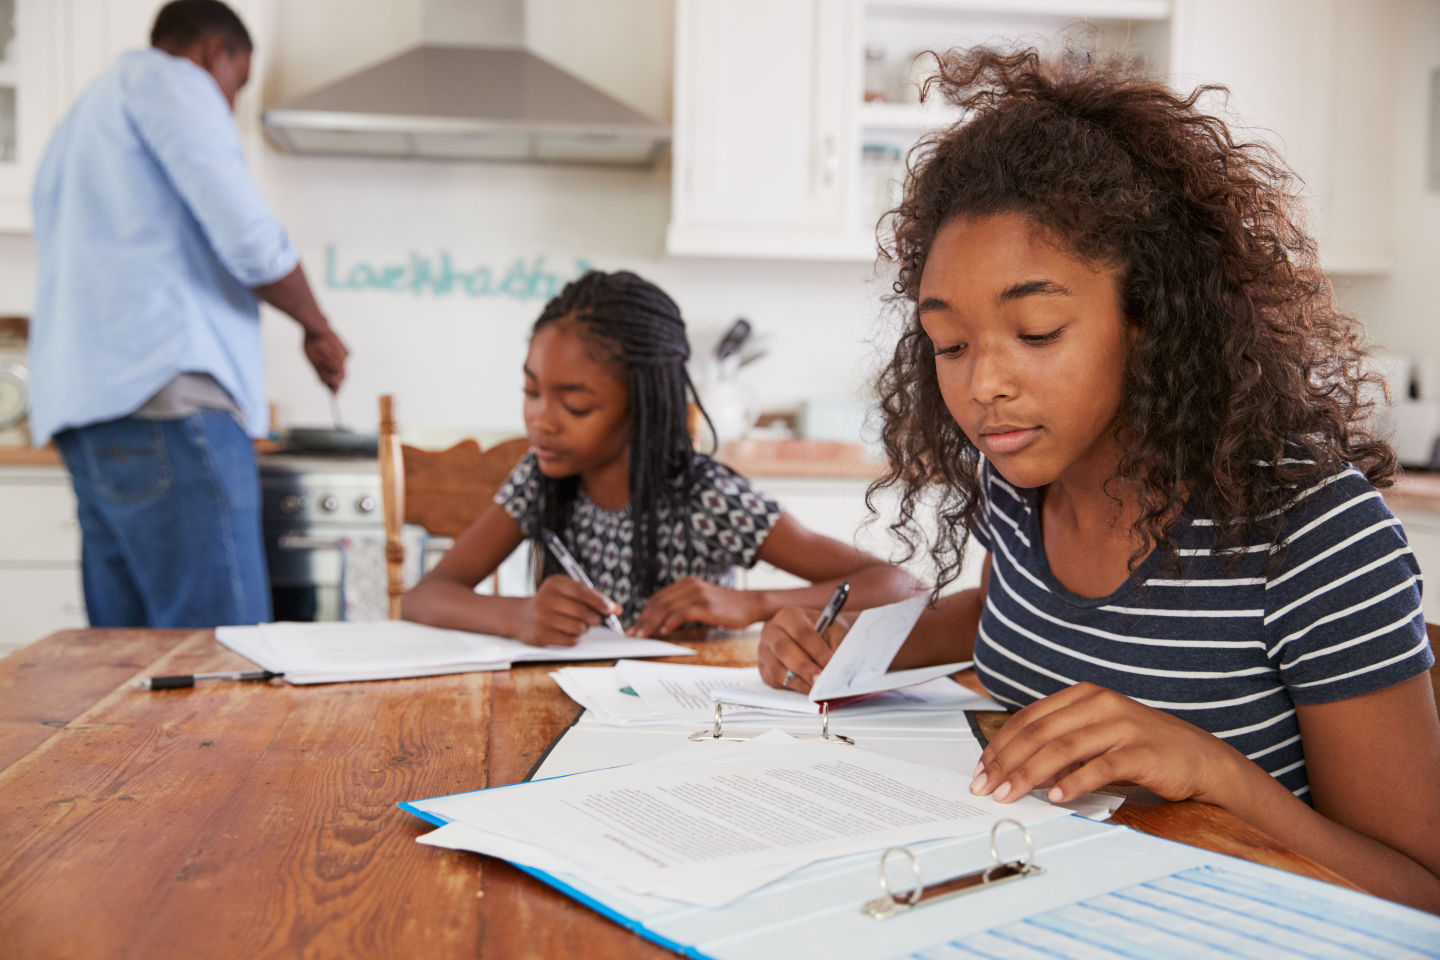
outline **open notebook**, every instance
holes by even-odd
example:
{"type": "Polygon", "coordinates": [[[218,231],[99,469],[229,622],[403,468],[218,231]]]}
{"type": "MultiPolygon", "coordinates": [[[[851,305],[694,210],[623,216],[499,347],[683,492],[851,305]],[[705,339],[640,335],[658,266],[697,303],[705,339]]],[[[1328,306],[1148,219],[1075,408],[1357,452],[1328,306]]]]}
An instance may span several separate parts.
{"type": "Polygon", "coordinates": [[[694,654],[689,648],[664,641],[630,637],[599,627],[589,629],[574,646],[532,646],[510,638],[431,627],[406,621],[282,623],[217,628],[215,637],[229,648],[266,669],[283,675],[287,682],[299,684],[371,680],[508,669],[515,662],[605,660],[626,657],[684,656],[694,654]]]}

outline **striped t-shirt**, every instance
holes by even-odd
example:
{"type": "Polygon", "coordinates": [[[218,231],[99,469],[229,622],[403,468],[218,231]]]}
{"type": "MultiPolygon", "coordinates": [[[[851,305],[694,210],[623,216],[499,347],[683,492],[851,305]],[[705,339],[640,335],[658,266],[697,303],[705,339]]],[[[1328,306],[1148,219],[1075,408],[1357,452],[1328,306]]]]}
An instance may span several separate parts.
{"type": "Polygon", "coordinates": [[[1433,663],[1422,612],[1420,571],[1400,525],[1372,485],[1352,466],[1300,486],[1281,517],[1282,563],[1266,575],[1271,543],[1247,545],[1243,564],[1231,570],[1212,550],[1213,522],[1190,507],[1177,522],[1176,538],[1184,573],[1181,579],[1162,573],[1153,551],[1109,597],[1087,598],[1071,593],[1051,573],[1042,542],[1038,490],[1012,487],[986,462],[980,475],[986,511],[973,533],[992,554],[990,584],[975,647],[975,667],[989,693],[1016,708],[1085,680],[1170,713],[1227,741],[1302,798],[1309,789],[1295,705],[1331,702],[1378,690],[1428,670],[1433,663]]]}

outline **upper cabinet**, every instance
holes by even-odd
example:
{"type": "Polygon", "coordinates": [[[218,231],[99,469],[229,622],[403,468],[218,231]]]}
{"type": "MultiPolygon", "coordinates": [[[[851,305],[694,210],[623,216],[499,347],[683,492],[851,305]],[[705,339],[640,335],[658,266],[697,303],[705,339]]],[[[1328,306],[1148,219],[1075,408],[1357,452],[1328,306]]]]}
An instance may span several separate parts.
{"type": "Polygon", "coordinates": [[[943,104],[918,104],[918,85],[935,61],[917,54],[1017,37],[1043,45],[1065,41],[1131,54],[1182,91],[1202,82],[1226,84],[1236,118],[1269,136],[1301,175],[1324,262],[1334,272],[1371,272],[1385,269],[1391,225],[1388,181],[1392,127],[1385,40],[1397,28],[1383,0],[987,0],[678,0],[676,27],[673,205],[666,250],[674,255],[873,259],[879,217],[897,201],[907,152],[926,133],[957,119],[943,104]]]}
{"type": "Polygon", "coordinates": [[[829,0],[680,0],[676,12],[673,214],[666,245],[671,253],[703,255],[854,257],[850,197],[853,193],[858,159],[853,104],[860,88],[856,58],[858,17],[854,4],[829,0]]]}
{"type": "Polygon", "coordinates": [[[666,250],[677,255],[869,260],[876,254],[878,220],[898,200],[906,153],[928,131],[954,121],[954,112],[932,102],[920,105],[918,81],[928,60],[917,55],[1009,36],[1056,36],[1080,17],[1092,22],[1083,39],[1102,47],[1127,46],[1163,63],[1168,54],[1168,0],[849,0],[678,0],[676,22],[673,204],[666,250]]]}
{"type": "Polygon", "coordinates": [[[0,231],[26,231],[30,229],[29,192],[42,151],[60,110],[66,60],[53,54],[60,46],[62,23],[56,5],[46,0],[0,0],[0,231]]]}
{"type": "MultiPolygon", "coordinates": [[[[41,155],[54,129],[75,99],[122,51],[148,46],[150,29],[163,0],[0,0],[0,232],[27,232],[31,229],[30,194],[41,155]]],[[[251,71],[251,82],[237,104],[243,134],[253,130],[264,52],[263,36],[272,0],[228,0],[260,44],[251,71]]]]}

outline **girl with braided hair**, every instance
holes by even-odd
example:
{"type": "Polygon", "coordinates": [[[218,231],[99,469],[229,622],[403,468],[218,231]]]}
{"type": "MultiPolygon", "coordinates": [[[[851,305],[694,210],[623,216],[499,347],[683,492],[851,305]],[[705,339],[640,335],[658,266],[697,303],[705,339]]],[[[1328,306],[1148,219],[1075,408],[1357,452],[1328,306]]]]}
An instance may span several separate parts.
{"type": "MultiPolygon", "coordinates": [[[[1060,802],[1114,781],[1131,781],[1168,799],[1214,802],[1373,893],[1440,912],[1440,739],[1416,558],[1377,490],[1393,480],[1394,454],[1367,429],[1361,327],[1338,309],[1300,216],[1293,175],[1268,147],[1243,141],[1198,103],[1213,87],[1182,96],[1118,60],[975,48],[944,55],[929,85],[962,109],[966,119],[924,141],[912,156],[903,200],[891,214],[899,338],[879,386],[890,472],[875,485],[899,489],[901,507],[892,531],[934,557],[941,587],[956,577],[969,536],[987,550],[979,588],[941,596],[923,616],[896,660],[897,667],[971,659],[989,694],[1016,712],[984,750],[970,790],[1008,802],[1038,787],[1060,802]]],[[[801,613],[782,611],[762,632],[761,671],[772,684],[786,669],[812,679],[845,627],[819,638],[801,613]]]]}
{"type": "Polygon", "coordinates": [[[462,535],[440,563],[404,598],[404,617],[430,624],[516,637],[528,643],[569,645],[608,615],[617,613],[633,635],[661,636],[688,622],[738,629],[766,619],[786,605],[822,607],[838,583],[849,580],[851,605],[859,609],[913,596],[924,589],[904,572],[843,543],[808,530],[738,474],[694,449],[688,423],[688,399],[694,393],[685,365],[690,353],[683,319],[675,302],[659,288],[633,273],[589,271],[549,302],[534,325],[525,367],[524,420],[533,447],[496,494],[496,502],[462,535]],[[528,599],[478,596],[473,588],[525,539],[538,539],[545,530],[555,532],[592,579],[594,590],[565,575],[546,549],[536,594],[528,599]],[[787,590],[737,590],[731,586],[734,568],[763,560],[815,585],[787,590]]]}

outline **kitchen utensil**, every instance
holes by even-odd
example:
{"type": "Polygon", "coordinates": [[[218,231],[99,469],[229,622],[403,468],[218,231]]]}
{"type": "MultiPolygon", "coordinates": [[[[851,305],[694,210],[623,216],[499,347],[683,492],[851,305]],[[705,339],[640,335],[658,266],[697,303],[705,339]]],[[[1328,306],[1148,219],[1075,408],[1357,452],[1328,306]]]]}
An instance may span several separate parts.
{"type": "Polygon", "coordinates": [[[336,392],[332,391],[329,395],[329,399],[334,430],[338,432],[345,432],[338,402],[338,396],[336,392]]]}
{"type": "Polygon", "coordinates": [[[736,319],[718,343],[715,349],[715,356],[717,360],[722,361],[739,352],[752,333],[752,326],[746,318],[742,317],[736,319]]]}

